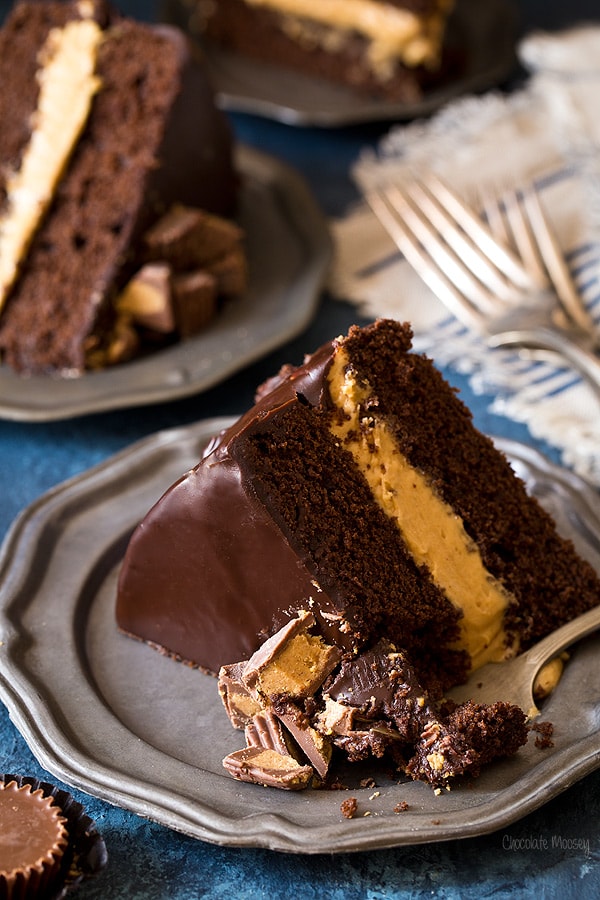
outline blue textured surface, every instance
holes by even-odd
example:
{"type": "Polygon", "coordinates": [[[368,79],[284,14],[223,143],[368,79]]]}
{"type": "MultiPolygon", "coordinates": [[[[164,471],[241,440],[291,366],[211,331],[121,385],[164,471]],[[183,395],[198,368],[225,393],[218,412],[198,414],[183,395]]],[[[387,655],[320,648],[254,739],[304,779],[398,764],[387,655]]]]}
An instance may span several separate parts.
{"type": "MultiPolygon", "coordinates": [[[[284,855],[268,851],[222,848],[202,843],[75,791],[105,837],[110,864],[99,878],[80,888],[80,898],[238,898],[329,898],[343,900],[390,898],[526,898],[600,897],[600,771],[582,780],[556,799],[504,831],[475,839],[351,855],[321,856],[284,855]]],[[[251,402],[253,387],[285,362],[300,362],[303,354],[346,328],[356,317],[352,309],[325,296],[318,316],[306,332],[285,347],[203,395],[179,402],[43,425],[0,422],[0,540],[17,514],[47,489],[101,461],[133,441],[162,428],[185,424],[202,418],[242,412],[251,402]]],[[[306,176],[327,215],[339,214],[354,197],[347,168],[363,147],[376,140],[386,126],[342,129],[330,132],[313,129],[299,130],[247,116],[231,116],[238,139],[288,160],[306,176]]],[[[582,19],[599,18],[597,1],[530,0],[521,3],[524,30],[534,27],[557,27],[582,19]]],[[[0,706],[0,767],[5,771],[48,778],[0,706]]],[[[523,427],[486,413],[487,398],[473,396],[464,382],[453,373],[446,373],[472,408],[477,425],[485,431],[530,442],[556,460],[553,450],[535,443],[523,427]]],[[[124,1],[120,6],[129,13],[146,18],[153,14],[154,4],[124,1]]],[[[0,1],[0,18],[9,5],[0,1]]]]}

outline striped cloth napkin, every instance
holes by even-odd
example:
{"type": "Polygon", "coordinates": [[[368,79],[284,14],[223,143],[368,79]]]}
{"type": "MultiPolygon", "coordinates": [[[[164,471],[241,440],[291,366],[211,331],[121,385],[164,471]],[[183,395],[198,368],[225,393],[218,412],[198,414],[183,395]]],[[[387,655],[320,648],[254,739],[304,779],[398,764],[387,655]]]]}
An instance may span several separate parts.
{"type": "MultiPolygon", "coordinates": [[[[582,296],[595,322],[600,320],[600,29],[590,25],[555,34],[532,33],[519,47],[520,58],[531,74],[524,87],[511,95],[491,92],[482,96],[466,96],[448,105],[431,119],[393,126],[375,151],[363,154],[352,173],[360,189],[405,177],[409,168],[417,166],[434,170],[469,201],[476,203],[480,190],[499,190],[534,180],[582,296]]],[[[568,367],[560,368],[546,360],[533,360],[514,350],[489,350],[484,340],[466,330],[442,305],[407,264],[364,202],[332,224],[337,251],[329,286],[335,296],[352,301],[365,316],[390,316],[413,323],[416,349],[433,357],[439,364],[468,375],[474,392],[493,396],[490,411],[527,424],[533,436],[556,447],[564,465],[600,486],[600,402],[588,385],[568,367]]]]}

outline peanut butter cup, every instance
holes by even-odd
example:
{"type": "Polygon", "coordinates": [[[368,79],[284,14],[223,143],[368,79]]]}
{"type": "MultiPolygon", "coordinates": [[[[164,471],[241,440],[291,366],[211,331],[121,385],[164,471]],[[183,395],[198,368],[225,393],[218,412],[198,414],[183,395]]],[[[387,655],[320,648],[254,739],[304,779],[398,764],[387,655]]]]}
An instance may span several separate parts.
{"type": "Polygon", "coordinates": [[[33,790],[30,784],[18,785],[16,781],[0,784],[0,900],[21,900],[46,895],[59,879],[62,859],[68,845],[68,833],[66,827],[66,819],[52,797],[45,795],[41,789],[33,790]]]}

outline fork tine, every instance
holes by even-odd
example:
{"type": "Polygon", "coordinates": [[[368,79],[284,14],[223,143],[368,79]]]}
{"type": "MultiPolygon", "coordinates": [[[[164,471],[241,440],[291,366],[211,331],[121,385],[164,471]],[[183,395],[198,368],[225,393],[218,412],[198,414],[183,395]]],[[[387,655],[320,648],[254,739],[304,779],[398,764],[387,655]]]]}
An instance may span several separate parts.
{"type": "Polygon", "coordinates": [[[473,240],[453,218],[448,210],[430,190],[425,183],[414,181],[407,190],[420,213],[433,223],[443,239],[455,252],[463,267],[471,273],[492,292],[492,296],[478,292],[478,305],[485,311],[491,314],[497,311],[498,301],[509,301],[515,299],[515,288],[498,268],[494,259],[486,255],[479,244],[474,244],[473,240]]]}
{"type": "Polygon", "coordinates": [[[484,189],[481,193],[481,204],[482,212],[494,236],[517,255],[524,264],[536,288],[542,289],[548,286],[548,282],[542,262],[521,208],[515,191],[493,192],[484,189]]]}
{"type": "Polygon", "coordinates": [[[512,239],[501,205],[497,197],[493,195],[486,189],[481,192],[481,207],[489,228],[498,241],[510,249],[515,250],[512,239]]]}
{"type": "Polygon", "coordinates": [[[540,289],[548,288],[549,284],[547,274],[540,253],[538,245],[534,238],[529,220],[526,216],[521,193],[514,190],[504,193],[502,200],[504,205],[506,218],[518,253],[540,289]]]}
{"type": "Polygon", "coordinates": [[[422,246],[430,258],[444,275],[480,313],[493,314],[497,307],[497,298],[485,288],[486,281],[494,281],[492,267],[483,256],[475,251],[457,226],[424,190],[414,183],[404,194],[397,185],[391,186],[387,192],[387,200],[397,215],[422,246]]]}
{"type": "Polygon", "coordinates": [[[526,290],[534,289],[536,285],[532,280],[529,273],[513,251],[507,246],[503,246],[478,215],[456,194],[440,179],[434,175],[428,175],[429,179],[437,197],[444,205],[450,214],[461,226],[472,239],[506,276],[517,285],[526,290]]]}
{"type": "MultiPolygon", "coordinates": [[[[366,198],[372,210],[407,261],[452,314],[468,328],[473,328],[480,332],[485,330],[483,317],[465,298],[462,292],[458,290],[438,268],[432,264],[431,256],[423,248],[410,229],[406,227],[396,207],[390,208],[386,193],[373,189],[366,193],[366,198]]],[[[401,205],[397,196],[398,205],[401,205]]]]}
{"type": "Polygon", "coordinates": [[[583,304],[572,279],[557,240],[544,213],[537,191],[533,185],[523,192],[523,206],[539,248],[540,253],[548,273],[565,311],[572,321],[587,332],[591,332],[595,327],[591,317],[583,304]]]}

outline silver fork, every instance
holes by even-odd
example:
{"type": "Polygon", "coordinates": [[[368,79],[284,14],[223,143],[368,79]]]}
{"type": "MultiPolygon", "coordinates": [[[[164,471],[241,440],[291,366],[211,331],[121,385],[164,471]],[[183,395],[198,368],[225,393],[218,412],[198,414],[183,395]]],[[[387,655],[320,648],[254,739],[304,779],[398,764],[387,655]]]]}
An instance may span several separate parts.
{"type": "Polygon", "coordinates": [[[565,308],[558,294],[550,290],[538,271],[529,271],[520,256],[509,246],[499,241],[489,226],[440,180],[432,175],[426,181],[415,179],[402,189],[398,184],[366,193],[367,201],[408,262],[450,311],[467,327],[485,336],[490,346],[499,347],[511,346],[556,352],[591,385],[600,400],[600,359],[594,353],[595,340],[585,311],[575,322],[571,308],[565,308]]]}
{"type": "Polygon", "coordinates": [[[499,663],[489,663],[474,671],[467,682],[451,690],[448,696],[458,702],[470,699],[482,703],[491,703],[500,700],[520,706],[527,715],[531,718],[538,714],[533,692],[536,677],[544,665],[578,640],[592,633],[600,628],[600,607],[599,605],[562,626],[543,639],[527,651],[509,660],[499,663]]]}
{"type": "Polygon", "coordinates": [[[514,250],[541,290],[553,289],[562,308],[561,324],[563,328],[575,327],[590,335],[596,348],[600,343],[600,336],[595,325],[578,292],[557,239],[545,214],[537,191],[532,183],[523,188],[505,191],[499,197],[484,193],[482,199],[483,214],[492,232],[498,241],[514,250]]]}

